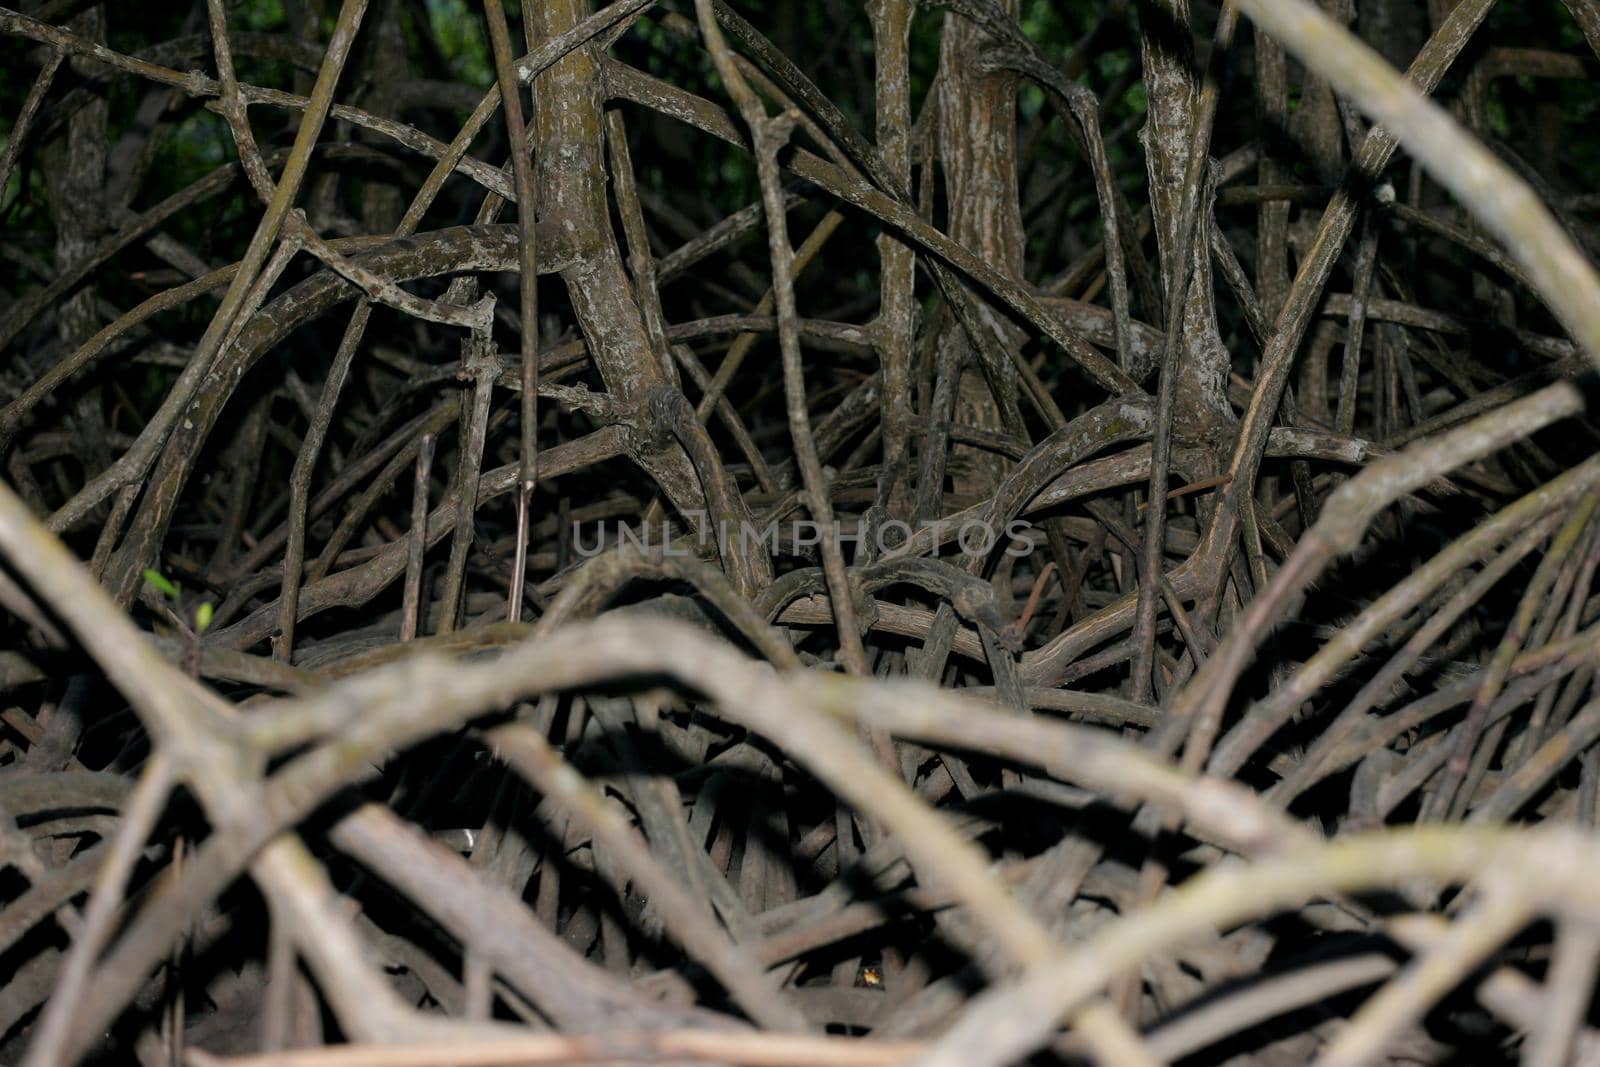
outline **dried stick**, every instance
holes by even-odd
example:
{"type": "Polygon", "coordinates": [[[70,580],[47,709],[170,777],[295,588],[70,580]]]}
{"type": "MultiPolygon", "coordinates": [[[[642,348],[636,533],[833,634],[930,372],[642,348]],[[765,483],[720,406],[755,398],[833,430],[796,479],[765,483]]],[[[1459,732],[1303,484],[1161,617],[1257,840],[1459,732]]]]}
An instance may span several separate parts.
{"type": "Polygon", "coordinates": [[[1361,41],[1316,7],[1302,0],[1240,0],[1239,6],[1311,68],[1388,128],[1440,183],[1456,195],[1490,231],[1497,235],[1533,282],[1538,292],[1595,363],[1600,366],[1600,276],[1527,184],[1361,41]]]}
{"type": "Polygon", "coordinates": [[[1187,937],[1303,903],[1314,895],[1353,891],[1378,885],[1401,885],[1420,876],[1459,884],[1492,871],[1506,875],[1494,887],[1521,916],[1512,924],[1509,910],[1460,939],[1463,952],[1451,963],[1455,982],[1461,980],[1489,940],[1506,935],[1532,912],[1547,909],[1562,914],[1591,915],[1595,909],[1582,885],[1592,873],[1600,873],[1600,854],[1580,835],[1566,830],[1500,830],[1429,827],[1347,837],[1331,842],[1298,846],[1250,864],[1213,866],[1143,911],[1114,922],[1072,952],[978,996],[965,1009],[960,1020],[928,1050],[911,1061],[916,1067],[1003,1064],[1042,1046],[1060,1020],[1106,984],[1150,954],[1187,937]]]}
{"type": "Polygon", "coordinates": [[[146,765],[123,813],[123,821],[95,876],[93,893],[52,993],[36,1025],[24,1066],[39,1067],[60,1062],[79,996],[100,951],[109,938],[133,868],[166,803],[174,783],[174,766],[159,752],[146,765]]]}
{"type": "Polygon", "coordinates": [[[789,426],[806,495],[806,505],[824,530],[821,549],[837,620],[841,652],[847,670],[860,677],[869,673],[854,607],[854,596],[847,578],[826,479],[822,469],[810,423],[799,341],[791,265],[794,253],[788,239],[786,214],[777,169],[777,151],[787,139],[794,120],[792,116],[770,119],[735,64],[713,16],[711,0],[695,0],[701,34],[719,74],[749,128],[754,143],[766,215],[789,426]]]}
{"type": "Polygon", "coordinates": [[[344,0],[306,115],[299,127],[275,193],[221,302],[196,350],[196,354],[169,393],[157,414],[149,421],[134,445],[106,470],[95,476],[69,503],[51,516],[50,528],[58,531],[72,527],[84,514],[126,484],[144,476],[226,340],[271,251],[309,165],[312,150],[332,103],[333,91],[347,59],[366,8],[366,0],[344,0]]]}
{"type": "Polygon", "coordinates": [[[485,12],[511,150],[519,211],[519,314],[521,325],[520,427],[519,482],[516,503],[516,539],[507,608],[507,620],[515,622],[520,618],[527,561],[529,510],[538,475],[537,417],[539,328],[537,290],[538,279],[533,165],[522,113],[520,92],[515,75],[504,13],[499,0],[485,0],[485,12]]]}
{"type": "Polygon", "coordinates": [[[1457,793],[1467,776],[1468,766],[1484,728],[1488,708],[1499,695],[1513,662],[1522,650],[1532,627],[1534,613],[1545,606],[1547,594],[1574,550],[1600,502],[1600,493],[1588,493],[1574,506],[1520,600],[1517,609],[1490,660],[1481,685],[1455,738],[1442,780],[1424,808],[1423,818],[1441,819],[1462,814],[1469,796],[1458,797],[1457,793]]]}
{"type": "MultiPolygon", "coordinates": [[[[1267,631],[1295,605],[1307,587],[1333,559],[1356,549],[1369,523],[1393,501],[1451,469],[1512,443],[1543,427],[1582,410],[1581,395],[1568,383],[1558,383],[1498,411],[1378,461],[1334,492],[1316,525],[1303,537],[1290,558],[1217,651],[1173,701],[1174,716],[1200,715],[1203,721],[1220,722],[1222,709],[1237,679],[1267,631]]],[[[1219,748],[1212,758],[1213,769],[1231,764],[1236,750],[1219,748]]]]}
{"type": "Polygon", "coordinates": [[[418,634],[422,608],[422,572],[427,539],[428,493],[435,442],[433,436],[425,433],[419,443],[415,464],[411,525],[409,531],[400,638],[401,642],[413,640],[418,634]]]}
{"type": "Polygon", "coordinates": [[[36,76],[21,109],[13,123],[4,149],[0,151],[0,194],[8,187],[12,171],[21,155],[33,122],[66,55],[65,50],[53,49],[36,76]]]}

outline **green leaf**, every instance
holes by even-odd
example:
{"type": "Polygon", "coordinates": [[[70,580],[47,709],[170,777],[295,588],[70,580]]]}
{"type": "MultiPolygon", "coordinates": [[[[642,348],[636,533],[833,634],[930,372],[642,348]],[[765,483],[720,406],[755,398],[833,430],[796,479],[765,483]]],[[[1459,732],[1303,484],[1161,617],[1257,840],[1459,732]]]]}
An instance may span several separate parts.
{"type": "Polygon", "coordinates": [[[204,633],[211,623],[214,615],[214,605],[208,601],[200,604],[196,609],[194,620],[196,633],[204,633]]]}
{"type": "Polygon", "coordinates": [[[143,577],[149,584],[169,598],[176,599],[180,596],[177,584],[153,568],[143,570],[143,577]]]}

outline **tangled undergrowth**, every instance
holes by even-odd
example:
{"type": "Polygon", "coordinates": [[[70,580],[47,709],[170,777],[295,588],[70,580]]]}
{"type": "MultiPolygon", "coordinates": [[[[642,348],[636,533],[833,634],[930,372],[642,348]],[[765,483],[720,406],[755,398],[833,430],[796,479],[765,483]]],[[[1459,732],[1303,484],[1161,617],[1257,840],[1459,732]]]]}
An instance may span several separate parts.
{"type": "Polygon", "coordinates": [[[0,1060],[37,1067],[82,1062],[438,1065],[620,1062],[957,1066],[1087,1059],[1100,1063],[1599,1062],[1600,806],[1600,454],[1585,382],[1600,354],[1597,0],[1229,0],[1043,4],[1011,0],[541,3],[193,2],[146,10],[53,0],[0,14],[6,118],[0,277],[0,605],[0,1060]]]}

